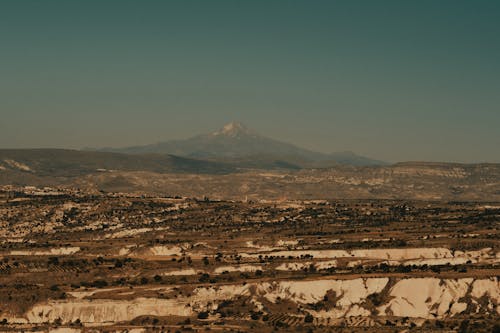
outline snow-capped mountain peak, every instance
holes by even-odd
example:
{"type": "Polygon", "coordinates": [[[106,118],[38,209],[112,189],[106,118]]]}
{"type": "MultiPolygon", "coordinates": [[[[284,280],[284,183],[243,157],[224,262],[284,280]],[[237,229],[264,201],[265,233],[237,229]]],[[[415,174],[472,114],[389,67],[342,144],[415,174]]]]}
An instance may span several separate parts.
{"type": "Polygon", "coordinates": [[[224,126],[220,129],[212,133],[213,136],[222,136],[235,137],[242,136],[255,135],[257,134],[248,128],[243,124],[239,122],[230,122],[224,126]]]}

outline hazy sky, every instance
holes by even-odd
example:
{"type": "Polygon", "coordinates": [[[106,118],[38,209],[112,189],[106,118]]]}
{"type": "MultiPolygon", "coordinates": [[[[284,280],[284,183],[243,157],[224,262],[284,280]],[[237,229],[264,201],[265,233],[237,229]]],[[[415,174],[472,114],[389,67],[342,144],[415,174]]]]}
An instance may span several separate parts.
{"type": "Polygon", "coordinates": [[[240,121],[264,135],[323,152],[350,150],[368,156],[389,161],[416,160],[500,162],[500,1],[402,1],[329,1],[183,0],[176,1],[6,0],[0,2],[0,148],[51,147],[71,148],[136,145],[186,137],[214,130],[233,120],[240,121]]]}

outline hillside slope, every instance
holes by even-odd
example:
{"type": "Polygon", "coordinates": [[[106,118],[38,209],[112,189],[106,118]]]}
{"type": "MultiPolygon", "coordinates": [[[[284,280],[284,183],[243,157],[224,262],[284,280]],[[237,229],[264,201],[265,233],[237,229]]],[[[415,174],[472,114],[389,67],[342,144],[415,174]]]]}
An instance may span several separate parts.
{"type": "Polygon", "coordinates": [[[223,173],[235,171],[232,167],[222,163],[211,162],[169,155],[152,154],[134,155],[105,152],[97,152],[57,149],[2,149],[0,153],[0,172],[21,173],[39,176],[72,177],[96,172],[115,171],[146,171],[158,173],[186,172],[193,173],[223,173]]]}

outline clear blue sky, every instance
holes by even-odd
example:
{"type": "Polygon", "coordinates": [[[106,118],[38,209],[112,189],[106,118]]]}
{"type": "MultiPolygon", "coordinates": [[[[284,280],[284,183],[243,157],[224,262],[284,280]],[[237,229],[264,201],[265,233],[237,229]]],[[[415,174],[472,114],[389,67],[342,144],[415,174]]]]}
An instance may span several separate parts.
{"type": "Polygon", "coordinates": [[[474,162],[500,162],[500,1],[332,1],[213,0],[141,1],[6,0],[0,2],[0,148],[45,147],[71,148],[136,145],[186,137],[214,130],[233,120],[241,121],[262,134],[323,152],[348,150],[387,161],[422,160],[474,162]]]}

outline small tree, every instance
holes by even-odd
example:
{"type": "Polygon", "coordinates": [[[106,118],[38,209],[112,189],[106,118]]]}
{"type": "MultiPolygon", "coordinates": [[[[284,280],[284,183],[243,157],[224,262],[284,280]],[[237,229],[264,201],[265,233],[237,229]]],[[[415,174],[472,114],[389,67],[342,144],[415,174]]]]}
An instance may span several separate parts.
{"type": "Polygon", "coordinates": [[[202,320],[207,319],[209,315],[208,312],[200,312],[199,314],[198,312],[197,318],[202,320]]]}

